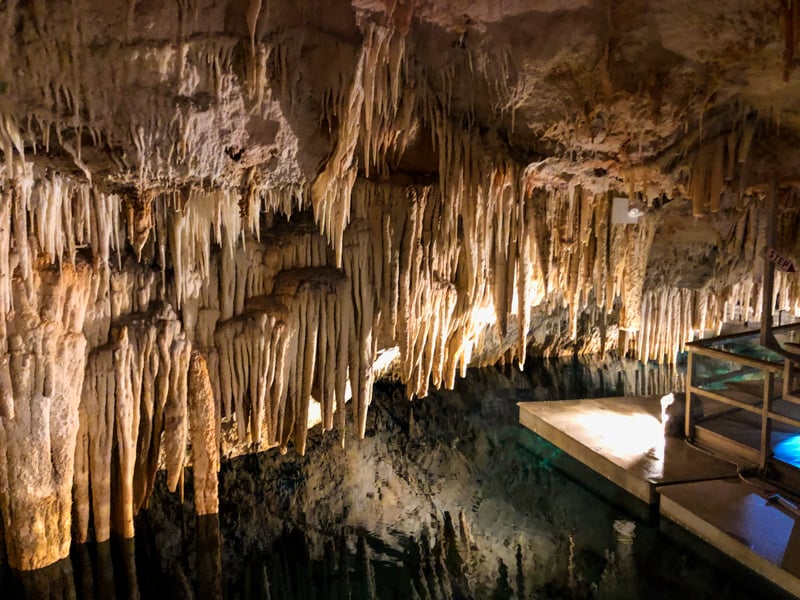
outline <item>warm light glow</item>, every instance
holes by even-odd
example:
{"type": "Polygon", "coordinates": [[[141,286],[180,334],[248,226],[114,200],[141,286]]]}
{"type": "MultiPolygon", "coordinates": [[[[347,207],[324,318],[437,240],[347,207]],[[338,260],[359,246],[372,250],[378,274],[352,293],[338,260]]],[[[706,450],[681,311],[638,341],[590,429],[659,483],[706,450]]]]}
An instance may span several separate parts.
{"type": "Polygon", "coordinates": [[[660,401],[661,407],[661,423],[665,426],[668,418],[667,411],[670,406],[674,403],[675,399],[673,393],[669,393],[661,397],[660,401]]]}
{"type": "Polygon", "coordinates": [[[308,422],[307,426],[309,429],[321,423],[322,421],[322,409],[321,404],[317,400],[312,397],[309,403],[308,418],[308,422]]]}
{"type": "Polygon", "coordinates": [[[495,307],[491,304],[480,306],[473,309],[471,315],[471,320],[474,330],[479,330],[481,325],[493,325],[496,321],[496,312],[495,307]]]}
{"type": "Polygon", "coordinates": [[[376,358],[373,364],[373,372],[378,376],[384,374],[389,368],[392,362],[400,356],[400,350],[399,346],[393,346],[393,347],[378,351],[376,358]]]}
{"type": "Polygon", "coordinates": [[[627,414],[609,410],[597,410],[576,415],[575,419],[582,426],[593,433],[597,447],[601,447],[606,451],[621,460],[622,466],[627,467],[638,462],[645,456],[659,461],[658,470],[663,469],[665,438],[663,426],[657,417],[649,414],[627,414]]]}

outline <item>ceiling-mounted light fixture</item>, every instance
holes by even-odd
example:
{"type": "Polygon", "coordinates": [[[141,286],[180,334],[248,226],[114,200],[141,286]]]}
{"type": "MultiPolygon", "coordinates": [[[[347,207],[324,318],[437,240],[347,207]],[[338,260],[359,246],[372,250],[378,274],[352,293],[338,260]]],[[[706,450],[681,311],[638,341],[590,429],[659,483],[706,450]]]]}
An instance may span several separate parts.
{"type": "Polygon", "coordinates": [[[614,197],[612,204],[612,224],[635,224],[638,220],[645,212],[645,207],[643,203],[635,201],[629,202],[629,198],[619,197],[614,197]]]}

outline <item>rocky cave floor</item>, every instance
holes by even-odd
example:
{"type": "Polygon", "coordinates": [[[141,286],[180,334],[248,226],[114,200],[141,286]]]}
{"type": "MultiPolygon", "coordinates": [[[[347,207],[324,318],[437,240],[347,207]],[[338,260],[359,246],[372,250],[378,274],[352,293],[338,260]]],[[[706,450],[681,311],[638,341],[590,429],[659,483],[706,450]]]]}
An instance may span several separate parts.
{"type": "Polygon", "coordinates": [[[24,578],[0,575],[0,585],[14,594],[55,598],[331,598],[649,598],[748,598],[765,596],[727,568],[715,567],[660,534],[657,524],[636,521],[553,468],[558,451],[539,441],[541,452],[533,454],[520,444],[522,436],[538,439],[518,425],[516,402],[523,400],[618,395],[622,393],[660,393],[680,384],[680,372],[626,362],[562,361],[529,361],[526,370],[491,368],[471,371],[452,391],[436,391],[427,398],[408,403],[399,385],[383,381],[376,386],[365,441],[350,440],[342,450],[334,436],[310,432],[308,454],[269,452],[224,461],[220,477],[220,517],[195,518],[190,499],[167,493],[163,480],[148,510],[138,519],[136,542],[75,548],[71,559],[24,578]]]}

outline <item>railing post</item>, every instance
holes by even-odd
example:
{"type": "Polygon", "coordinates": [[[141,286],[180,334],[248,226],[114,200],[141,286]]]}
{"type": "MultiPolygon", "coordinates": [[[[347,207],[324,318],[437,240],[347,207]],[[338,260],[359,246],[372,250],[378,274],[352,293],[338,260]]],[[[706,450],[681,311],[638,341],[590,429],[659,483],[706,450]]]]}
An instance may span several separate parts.
{"type": "Polygon", "coordinates": [[[760,345],[767,346],[772,332],[772,315],[774,308],[774,263],[768,258],[770,249],[775,245],[776,216],[776,198],[777,192],[774,178],[770,184],[770,189],[768,199],[767,218],[766,241],[764,259],[762,289],[762,306],[760,336],[760,345]]]}
{"type": "Polygon", "coordinates": [[[690,349],[688,353],[687,364],[687,380],[685,388],[686,399],[685,400],[685,437],[688,441],[692,439],[692,420],[691,416],[692,412],[691,407],[693,376],[693,351],[690,349]]]}
{"type": "Polygon", "coordinates": [[[772,425],[770,416],[771,410],[772,400],[774,393],[774,373],[770,371],[764,371],[765,375],[763,393],[762,420],[761,432],[760,455],[759,467],[762,472],[766,469],[768,459],[771,453],[771,433],[772,425]]]}

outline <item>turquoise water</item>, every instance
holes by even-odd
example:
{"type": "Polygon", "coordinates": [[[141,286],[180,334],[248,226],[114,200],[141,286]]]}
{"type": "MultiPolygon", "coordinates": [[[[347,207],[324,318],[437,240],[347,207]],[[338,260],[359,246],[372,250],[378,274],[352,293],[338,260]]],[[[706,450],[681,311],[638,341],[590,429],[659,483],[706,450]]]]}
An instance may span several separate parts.
{"type": "Polygon", "coordinates": [[[780,354],[759,344],[758,333],[747,337],[721,341],[716,342],[709,344],[709,347],[731,353],[735,355],[762,360],[776,362],[782,362],[783,358],[780,354]]]}

